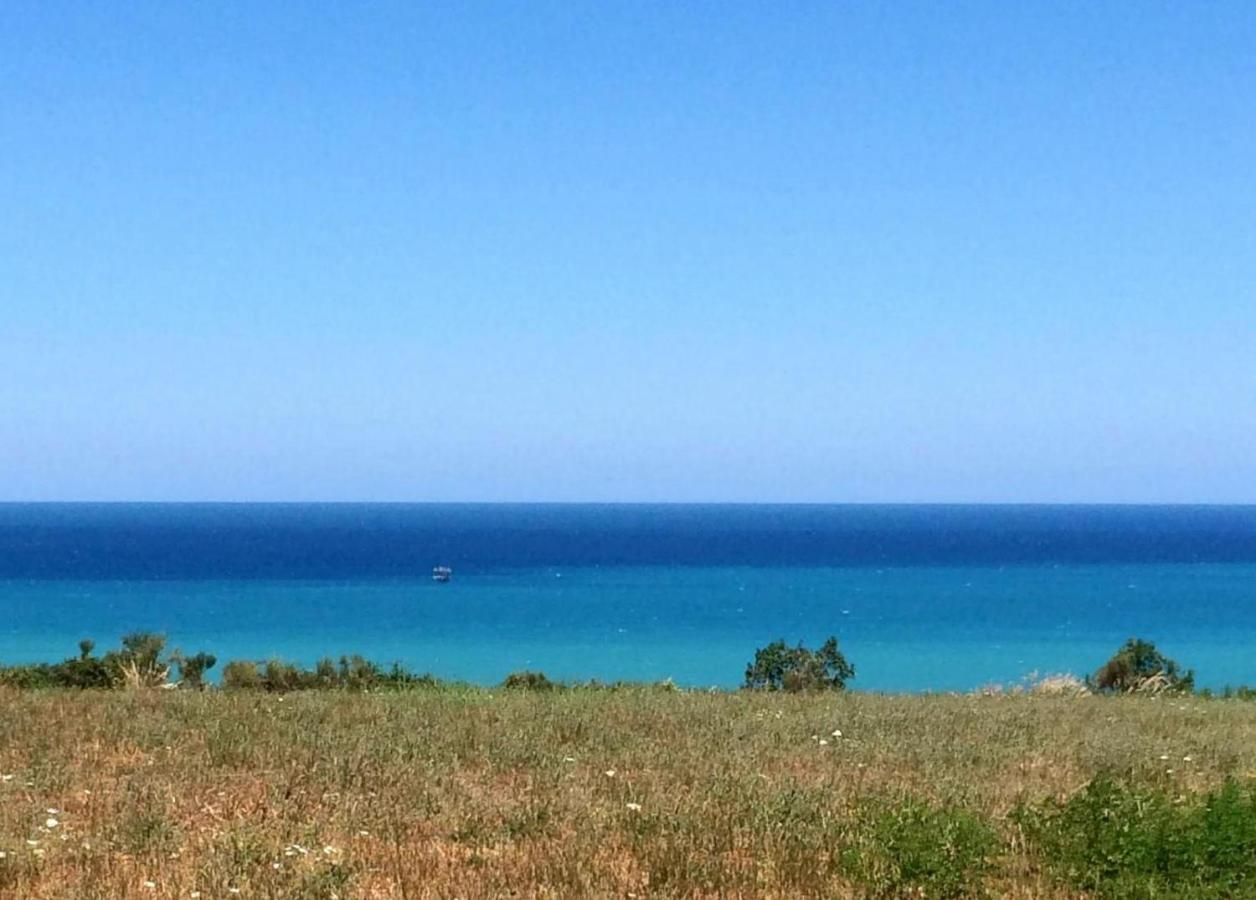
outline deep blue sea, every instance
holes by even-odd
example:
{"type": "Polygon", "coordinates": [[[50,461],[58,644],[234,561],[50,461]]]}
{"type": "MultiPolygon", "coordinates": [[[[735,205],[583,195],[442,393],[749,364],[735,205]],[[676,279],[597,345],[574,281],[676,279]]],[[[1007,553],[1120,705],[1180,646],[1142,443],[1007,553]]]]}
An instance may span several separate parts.
{"type": "Polygon", "coordinates": [[[322,656],[355,653],[447,677],[492,684],[514,669],[532,668],[563,679],[664,679],[692,686],[735,686],[755,648],[776,638],[817,644],[834,633],[858,671],[852,688],[874,690],[951,690],[1018,681],[1030,673],[1091,672],[1128,636],[1146,637],[1196,672],[1201,685],[1256,684],[1256,507],[952,506],[229,504],[0,504],[0,662],[64,659],[84,636],[106,649],[128,630],[160,630],[179,648],[214,652],[220,659],[281,657],[310,664],[322,656]],[[450,565],[456,574],[448,585],[431,581],[432,566],[450,565]]]}

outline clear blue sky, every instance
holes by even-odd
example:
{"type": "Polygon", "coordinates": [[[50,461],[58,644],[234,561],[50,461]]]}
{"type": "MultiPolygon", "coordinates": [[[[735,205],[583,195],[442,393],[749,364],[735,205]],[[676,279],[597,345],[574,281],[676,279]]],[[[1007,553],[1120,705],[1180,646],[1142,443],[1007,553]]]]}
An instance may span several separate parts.
{"type": "Polygon", "coordinates": [[[1256,501],[1256,5],[1249,2],[829,3],[53,3],[10,0],[0,5],[0,499],[172,499],[987,501],[1256,501]]]}

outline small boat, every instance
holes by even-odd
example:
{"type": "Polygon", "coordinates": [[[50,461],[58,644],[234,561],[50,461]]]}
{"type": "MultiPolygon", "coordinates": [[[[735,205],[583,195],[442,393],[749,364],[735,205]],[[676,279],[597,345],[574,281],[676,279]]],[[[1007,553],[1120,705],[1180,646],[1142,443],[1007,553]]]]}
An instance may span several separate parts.
{"type": "Polygon", "coordinates": [[[435,566],[432,571],[432,577],[434,581],[444,583],[450,581],[453,573],[452,569],[446,566],[435,566]]]}

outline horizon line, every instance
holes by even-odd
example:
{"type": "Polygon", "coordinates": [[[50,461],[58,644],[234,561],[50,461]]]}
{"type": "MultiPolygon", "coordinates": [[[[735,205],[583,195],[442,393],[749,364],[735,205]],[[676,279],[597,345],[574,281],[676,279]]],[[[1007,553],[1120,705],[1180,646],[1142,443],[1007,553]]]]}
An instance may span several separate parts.
{"type": "Polygon", "coordinates": [[[627,506],[826,507],[1140,507],[1226,508],[1256,507],[1256,501],[1131,500],[1047,500],[898,500],[890,501],[868,500],[517,500],[389,500],[367,499],[137,499],[69,499],[41,500],[0,499],[0,506],[84,506],[88,505],[221,506],[528,506],[627,506]]]}

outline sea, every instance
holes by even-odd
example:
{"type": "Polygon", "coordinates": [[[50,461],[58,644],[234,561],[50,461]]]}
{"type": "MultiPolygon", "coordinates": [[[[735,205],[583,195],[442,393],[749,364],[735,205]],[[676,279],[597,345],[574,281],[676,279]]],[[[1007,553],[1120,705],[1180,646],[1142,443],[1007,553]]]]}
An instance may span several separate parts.
{"type": "Polygon", "coordinates": [[[173,648],[214,653],[220,661],[277,658],[310,665],[322,657],[353,653],[445,678],[492,685],[514,670],[531,669],[565,680],[665,680],[689,687],[736,687],[756,648],[777,639],[816,646],[833,634],[855,669],[854,690],[924,692],[1012,686],[1052,673],[1092,673],[1126,638],[1146,638],[1196,673],[1200,686],[1256,684],[1256,506],[375,504],[0,504],[0,664],[57,660],[77,654],[78,640],[91,637],[102,651],[132,630],[161,631],[173,648]],[[432,580],[435,565],[453,568],[448,584],[432,580]]]}

